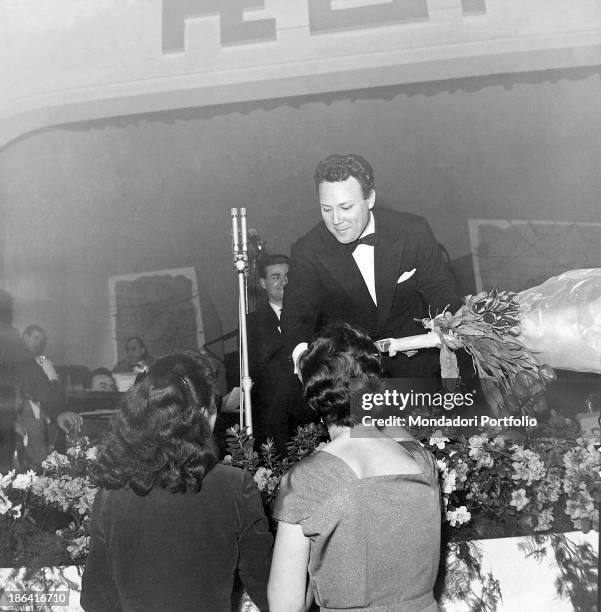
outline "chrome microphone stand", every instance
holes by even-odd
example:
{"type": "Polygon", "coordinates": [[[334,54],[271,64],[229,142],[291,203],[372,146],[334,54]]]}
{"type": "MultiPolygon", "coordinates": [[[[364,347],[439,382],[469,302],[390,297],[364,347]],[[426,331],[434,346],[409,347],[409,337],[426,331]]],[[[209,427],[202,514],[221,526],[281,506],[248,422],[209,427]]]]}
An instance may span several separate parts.
{"type": "Polygon", "coordinates": [[[253,431],[252,422],[251,393],[252,381],[249,375],[248,344],[247,335],[247,315],[248,307],[247,284],[247,276],[249,264],[246,219],[246,208],[241,208],[239,212],[237,208],[232,208],[232,236],[233,264],[238,276],[239,304],[239,338],[240,360],[240,386],[241,390],[240,401],[240,428],[246,428],[247,435],[252,435],[253,431]]]}

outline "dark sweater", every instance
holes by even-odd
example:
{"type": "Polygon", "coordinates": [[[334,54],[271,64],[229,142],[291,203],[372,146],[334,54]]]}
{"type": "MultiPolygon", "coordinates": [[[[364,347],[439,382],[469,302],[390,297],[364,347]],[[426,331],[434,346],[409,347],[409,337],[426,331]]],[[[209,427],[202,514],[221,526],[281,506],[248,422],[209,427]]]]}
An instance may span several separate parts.
{"type": "Polygon", "coordinates": [[[256,485],[249,473],[241,469],[218,464],[206,475],[200,493],[173,494],[157,486],[144,498],[127,489],[98,493],[92,511],[90,552],[83,575],[81,603],[87,612],[111,611],[178,612],[230,612],[234,573],[237,568],[248,594],[260,608],[267,609],[266,588],[271,558],[272,539],[256,485]]]}

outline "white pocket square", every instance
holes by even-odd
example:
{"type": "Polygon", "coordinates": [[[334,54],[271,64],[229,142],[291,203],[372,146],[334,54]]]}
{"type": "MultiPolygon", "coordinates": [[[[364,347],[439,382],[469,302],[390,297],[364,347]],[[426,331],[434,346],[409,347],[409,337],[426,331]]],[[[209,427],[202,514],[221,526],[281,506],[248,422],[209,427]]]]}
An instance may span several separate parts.
{"type": "Polygon", "coordinates": [[[397,281],[397,285],[407,280],[415,274],[416,270],[414,267],[412,270],[404,272],[401,274],[397,281]]]}

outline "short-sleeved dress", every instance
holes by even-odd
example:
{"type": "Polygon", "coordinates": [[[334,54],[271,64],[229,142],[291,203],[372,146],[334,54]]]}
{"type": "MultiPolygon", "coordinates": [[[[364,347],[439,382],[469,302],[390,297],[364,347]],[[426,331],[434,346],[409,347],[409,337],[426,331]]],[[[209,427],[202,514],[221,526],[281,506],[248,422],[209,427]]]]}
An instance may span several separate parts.
{"type": "Polygon", "coordinates": [[[433,456],[418,443],[400,442],[422,469],[422,473],[374,476],[359,478],[345,461],[327,452],[318,452],[298,464],[283,478],[274,514],[276,520],[301,525],[304,535],[310,539],[309,571],[316,602],[324,612],[357,610],[373,612],[436,612],[440,610],[433,596],[433,589],[439,565],[441,512],[437,469],[433,456]]]}

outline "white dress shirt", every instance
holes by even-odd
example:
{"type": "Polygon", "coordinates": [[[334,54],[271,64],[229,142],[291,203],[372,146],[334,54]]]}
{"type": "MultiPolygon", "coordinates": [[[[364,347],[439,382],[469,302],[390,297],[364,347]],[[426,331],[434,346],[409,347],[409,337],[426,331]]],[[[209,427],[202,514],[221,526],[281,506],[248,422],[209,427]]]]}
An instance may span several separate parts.
{"type": "MultiPolygon", "coordinates": [[[[375,284],[374,253],[374,246],[366,244],[360,244],[355,249],[352,254],[374,303],[377,307],[377,300],[375,284]]],[[[300,355],[308,348],[308,342],[302,342],[295,347],[292,353],[292,357],[296,374],[298,372],[297,366],[300,355]]],[[[368,224],[360,236],[359,239],[375,232],[375,220],[372,212],[370,210],[368,224]]]]}
{"type": "Polygon", "coordinates": [[[280,320],[281,316],[281,312],[282,308],[281,305],[278,305],[270,301],[269,305],[277,316],[278,320],[280,320]]]}
{"type": "Polygon", "coordinates": [[[43,355],[40,355],[35,358],[37,362],[43,370],[47,377],[50,381],[54,381],[58,380],[58,376],[52,363],[50,359],[43,355]]]}
{"type": "MultiPolygon", "coordinates": [[[[269,305],[277,316],[278,320],[280,320],[281,316],[281,314],[282,306],[269,301],[269,305]]],[[[281,335],[281,329],[279,325],[278,326],[278,330],[281,335]]]]}
{"type": "MultiPolygon", "coordinates": [[[[374,251],[375,247],[367,244],[360,244],[355,249],[352,254],[355,260],[374,303],[377,307],[377,301],[375,283],[374,256],[374,251]]],[[[372,211],[370,211],[369,221],[365,229],[359,238],[366,236],[375,232],[375,223],[372,211]]]]}

